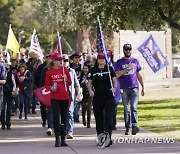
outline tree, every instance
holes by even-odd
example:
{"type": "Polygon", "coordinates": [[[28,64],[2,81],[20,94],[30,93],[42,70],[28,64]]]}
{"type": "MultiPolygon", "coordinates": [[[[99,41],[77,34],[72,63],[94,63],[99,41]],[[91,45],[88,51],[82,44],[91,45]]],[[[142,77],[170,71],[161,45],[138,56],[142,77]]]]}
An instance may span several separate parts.
{"type": "Polygon", "coordinates": [[[0,32],[1,36],[0,34],[0,44],[4,44],[2,45],[6,44],[7,37],[8,33],[9,26],[11,23],[11,16],[13,13],[16,7],[22,4],[22,0],[1,0],[0,3],[0,26],[1,24],[0,32]]]}
{"type": "MultiPolygon", "coordinates": [[[[89,30],[93,33],[96,31],[97,20],[97,16],[100,17],[103,30],[117,31],[121,29],[146,30],[158,30],[167,29],[168,27],[176,29],[176,32],[179,33],[180,17],[179,18],[180,10],[180,0],[153,0],[149,1],[141,0],[107,0],[109,1],[101,0],[97,1],[91,0],[36,0],[27,1],[29,0],[24,0],[23,7],[19,7],[19,13],[18,11],[14,14],[14,18],[13,22],[19,27],[23,29],[23,31],[27,31],[25,42],[31,41],[30,40],[28,35],[32,33],[34,26],[41,35],[39,36],[43,43],[44,47],[48,45],[48,48],[53,46],[57,37],[57,31],[60,31],[66,42],[72,41],[70,34],[74,35],[81,34],[85,36],[79,37],[80,38],[85,38],[90,37],[85,35],[90,35],[89,30]],[[77,32],[81,31],[82,33],[77,32]]],[[[73,48],[75,47],[74,44],[78,42],[74,41],[73,48]]]]}
{"type": "Polygon", "coordinates": [[[109,1],[99,0],[98,2],[93,0],[89,0],[88,2],[95,6],[94,13],[93,11],[93,16],[95,16],[99,15],[102,20],[102,24],[106,27],[104,28],[121,29],[143,29],[147,30],[156,29],[161,29],[167,24],[171,27],[175,28],[179,30],[180,30],[180,1],[178,0],[153,0],[149,1],[141,0],[107,0],[109,1]]]}

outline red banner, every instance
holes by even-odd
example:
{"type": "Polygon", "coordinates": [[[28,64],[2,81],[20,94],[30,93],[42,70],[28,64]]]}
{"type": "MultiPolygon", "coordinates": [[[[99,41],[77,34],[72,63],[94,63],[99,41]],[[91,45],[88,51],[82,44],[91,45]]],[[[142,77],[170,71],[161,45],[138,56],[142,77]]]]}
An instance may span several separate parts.
{"type": "Polygon", "coordinates": [[[40,102],[41,102],[47,106],[51,106],[50,95],[50,91],[47,91],[45,87],[45,86],[42,87],[38,89],[35,89],[34,92],[40,102]]]}

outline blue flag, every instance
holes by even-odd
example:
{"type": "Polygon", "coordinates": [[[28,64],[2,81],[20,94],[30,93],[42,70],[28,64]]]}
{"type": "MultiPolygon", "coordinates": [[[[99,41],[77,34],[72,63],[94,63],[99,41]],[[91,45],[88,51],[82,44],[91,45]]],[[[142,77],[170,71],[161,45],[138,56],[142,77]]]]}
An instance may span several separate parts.
{"type": "Polygon", "coordinates": [[[137,49],[141,52],[141,53],[147,62],[150,67],[153,71],[155,73],[161,69],[169,64],[166,57],[164,55],[158,46],[154,39],[152,35],[137,49]]]}
{"type": "MultiPolygon", "coordinates": [[[[111,59],[110,54],[109,54],[104,42],[104,37],[102,33],[102,29],[101,27],[100,20],[98,19],[97,34],[97,52],[103,52],[105,54],[106,58],[107,61],[109,66],[110,66],[114,69],[113,63],[112,63],[111,59]]],[[[118,79],[117,82],[117,86],[116,90],[114,94],[115,104],[118,104],[120,102],[121,98],[120,89],[120,84],[118,79]]]]}

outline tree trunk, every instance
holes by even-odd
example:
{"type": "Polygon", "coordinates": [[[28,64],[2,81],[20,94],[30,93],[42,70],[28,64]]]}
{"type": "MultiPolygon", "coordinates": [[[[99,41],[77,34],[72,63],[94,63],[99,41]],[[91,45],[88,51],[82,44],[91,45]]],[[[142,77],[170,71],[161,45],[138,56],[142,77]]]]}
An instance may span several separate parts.
{"type": "Polygon", "coordinates": [[[92,50],[91,52],[91,45],[90,40],[89,36],[90,38],[90,33],[89,29],[85,28],[81,28],[83,29],[78,31],[77,42],[77,52],[82,53],[86,53],[91,54],[92,50]]]}

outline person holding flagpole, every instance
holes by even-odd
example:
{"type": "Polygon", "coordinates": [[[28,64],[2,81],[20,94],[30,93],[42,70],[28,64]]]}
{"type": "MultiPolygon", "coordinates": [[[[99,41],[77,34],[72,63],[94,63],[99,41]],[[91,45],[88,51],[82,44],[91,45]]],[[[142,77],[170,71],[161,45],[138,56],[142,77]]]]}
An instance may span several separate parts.
{"type": "Polygon", "coordinates": [[[124,116],[126,131],[125,130],[125,135],[129,135],[129,132],[132,127],[132,135],[136,135],[139,131],[138,122],[138,115],[137,108],[139,97],[139,89],[138,80],[141,85],[142,89],[141,91],[141,95],[144,96],[145,92],[144,91],[144,86],[143,79],[140,73],[141,69],[141,67],[138,60],[132,57],[131,58],[132,48],[131,44],[124,44],[123,48],[124,56],[123,58],[119,59],[116,63],[115,67],[116,75],[119,79],[122,96],[122,99],[124,107],[124,116]]]}
{"type": "MultiPolygon", "coordinates": [[[[99,52],[97,57],[97,61],[94,67],[90,70],[90,74],[88,77],[88,87],[89,93],[93,98],[93,108],[96,124],[96,130],[98,137],[105,134],[107,139],[105,143],[104,142],[104,146],[108,147],[112,144],[111,137],[113,125],[114,102],[114,93],[117,86],[116,78],[116,74],[111,66],[108,68],[105,55],[103,52],[99,52]],[[110,86],[112,81],[113,86],[114,87],[110,86]],[[112,79],[111,83],[110,81],[110,79],[112,79]],[[111,76],[111,78],[108,77],[111,76]]],[[[98,142],[102,140],[101,139],[98,141],[97,145],[100,146],[98,145],[102,144],[98,142]]]]}

